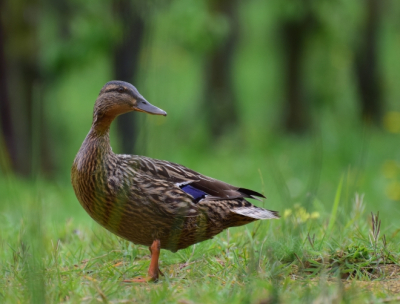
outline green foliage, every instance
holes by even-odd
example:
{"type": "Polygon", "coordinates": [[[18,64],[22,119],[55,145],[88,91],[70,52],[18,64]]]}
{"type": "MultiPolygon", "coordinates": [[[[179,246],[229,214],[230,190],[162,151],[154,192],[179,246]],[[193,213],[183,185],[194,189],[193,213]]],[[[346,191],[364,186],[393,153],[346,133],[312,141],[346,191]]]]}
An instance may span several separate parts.
{"type": "Polygon", "coordinates": [[[199,55],[203,54],[211,49],[215,48],[222,43],[229,30],[229,24],[224,15],[211,11],[209,5],[206,1],[173,1],[171,6],[168,9],[165,15],[166,20],[171,26],[164,28],[164,34],[175,42],[179,46],[186,48],[188,52],[190,52],[195,55],[199,55]]]}
{"type": "Polygon", "coordinates": [[[75,2],[61,1],[58,3],[49,3],[40,10],[41,16],[40,28],[41,48],[39,55],[41,65],[47,76],[52,78],[61,74],[68,73],[70,69],[86,67],[88,58],[110,52],[114,43],[120,35],[119,23],[114,20],[111,11],[112,7],[110,2],[106,1],[101,5],[97,5],[96,1],[75,2]]]}

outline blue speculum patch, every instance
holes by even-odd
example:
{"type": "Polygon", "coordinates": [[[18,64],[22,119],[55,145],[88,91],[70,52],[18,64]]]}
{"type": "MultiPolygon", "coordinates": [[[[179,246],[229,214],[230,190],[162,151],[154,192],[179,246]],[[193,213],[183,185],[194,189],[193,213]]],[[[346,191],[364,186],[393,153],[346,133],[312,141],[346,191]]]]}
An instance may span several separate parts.
{"type": "Polygon", "coordinates": [[[207,195],[208,194],[188,184],[186,185],[182,185],[180,188],[185,192],[190,195],[194,198],[195,202],[197,202],[205,197],[205,195],[207,195]]]}

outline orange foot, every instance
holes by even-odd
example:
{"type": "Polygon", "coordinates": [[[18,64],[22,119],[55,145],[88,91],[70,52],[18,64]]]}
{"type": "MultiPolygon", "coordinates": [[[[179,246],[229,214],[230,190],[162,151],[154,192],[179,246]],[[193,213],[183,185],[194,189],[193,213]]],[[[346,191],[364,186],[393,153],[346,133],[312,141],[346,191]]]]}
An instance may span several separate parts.
{"type": "Polygon", "coordinates": [[[127,280],[123,280],[123,282],[130,283],[143,283],[154,282],[155,280],[153,278],[149,277],[140,277],[136,278],[127,280]]]}
{"type": "Polygon", "coordinates": [[[159,268],[158,270],[158,274],[156,275],[150,276],[150,272],[148,276],[144,277],[139,277],[131,279],[123,280],[123,282],[130,283],[142,283],[157,282],[159,277],[159,275],[164,276],[164,275],[159,268]]]}
{"type": "Polygon", "coordinates": [[[141,277],[136,278],[128,280],[124,280],[123,282],[145,283],[150,282],[154,282],[158,281],[159,275],[160,273],[163,277],[164,275],[159,268],[158,263],[160,253],[160,249],[161,245],[159,240],[154,240],[152,245],[149,248],[149,249],[151,253],[151,262],[148,270],[148,274],[145,278],[141,277]]]}

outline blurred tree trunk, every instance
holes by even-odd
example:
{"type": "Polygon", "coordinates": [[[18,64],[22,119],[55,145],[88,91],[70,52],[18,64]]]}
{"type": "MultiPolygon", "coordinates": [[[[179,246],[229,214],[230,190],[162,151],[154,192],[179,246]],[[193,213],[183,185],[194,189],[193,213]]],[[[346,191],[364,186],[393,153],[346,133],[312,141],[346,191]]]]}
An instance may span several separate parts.
{"type": "Polygon", "coordinates": [[[284,50],[284,61],[286,64],[284,75],[285,75],[284,87],[286,103],[284,110],[283,124],[286,131],[300,134],[306,132],[310,126],[310,114],[306,99],[306,89],[303,80],[303,71],[304,57],[306,42],[312,31],[316,28],[317,20],[312,9],[311,2],[307,0],[303,0],[301,5],[302,11],[295,17],[291,16],[282,22],[282,31],[284,50]]]}
{"type": "Polygon", "coordinates": [[[70,28],[69,24],[72,16],[71,2],[67,0],[49,0],[49,4],[54,7],[57,20],[58,24],[57,23],[58,29],[58,33],[63,40],[71,39],[70,38],[70,28]]]}
{"type": "MultiPolygon", "coordinates": [[[[136,86],[135,82],[138,78],[140,53],[142,45],[145,25],[141,12],[138,10],[139,6],[139,1],[119,0],[114,3],[114,8],[115,18],[121,23],[122,33],[121,37],[113,51],[113,62],[115,79],[130,82],[136,86]]],[[[123,153],[132,153],[137,152],[136,144],[138,135],[137,118],[137,113],[132,112],[117,117],[117,127],[121,142],[121,146],[123,153]]]]}
{"type": "Polygon", "coordinates": [[[2,130],[15,172],[27,176],[32,175],[32,169],[48,168],[51,163],[45,148],[43,132],[45,128],[45,118],[42,114],[43,110],[40,89],[41,80],[38,56],[38,40],[37,25],[40,19],[37,3],[32,2],[28,5],[23,2],[18,2],[12,5],[1,3],[3,35],[2,41],[4,52],[1,60],[5,60],[8,64],[2,71],[2,86],[7,86],[2,91],[2,130]]]}
{"type": "Polygon", "coordinates": [[[228,19],[229,25],[229,32],[225,40],[211,50],[206,60],[207,72],[206,74],[205,95],[203,107],[205,110],[209,128],[213,140],[217,140],[222,135],[238,123],[238,116],[236,102],[236,98],[234,90],[232,77],[233,73],[233,57],[237,44],[239,32],[238,25],[239,22],[237,14],[237,1],[231,0],[211,0],[210,3],[211,12],[217,14],[222,14],[228,19]]]}
{"type": "Polygon", "coordinates": [[[303,19],[294,21],[289,20],[284,23],[283,28],[283,36],[285,48],[285,60],[286,64],[285,75],[285,81],[286,103],[284,115],[284,126],[287,131],[295,133],[302,133],[308,129],[309,125],[309,121],[307,115],[308,110],[304,98],[304,85],[302,81],[302,69],[304,49],[304,41],[306,37],[306,21],[303,19]]]}
{"type": "MultiPolygon", "coordinates": [[[[0,140],[2,147],[0,147],[0,157],[3,157],[0,161],[0,169],[3,171],[8,171],[10,166],[11,166],[17,162],[16,155],[16,146],[15,139],[14,130],[11,118],[11,107],[10,100],[8,94],[7,79],[7,73],[5,53],[5,40],[4,31],[3,20],[0,20],[0,123],[2,134],[0,140]]],[[[0,10],[4,9],[3,8],[3,1],[0,2],[0,10]]]]}
{"type": "Polygon", "coordinates": [[[367,15],[364,34],[363,34],[361,43],[356,54],[356,63],[355,67],[359,90],[360,95],[361,111],[362,118],[367,121],[379,124],[383,110],[382,89],[380,78],[378,58],[378,31],[380,12],[380,0],[366,0],[367,4],[367,15]]]}

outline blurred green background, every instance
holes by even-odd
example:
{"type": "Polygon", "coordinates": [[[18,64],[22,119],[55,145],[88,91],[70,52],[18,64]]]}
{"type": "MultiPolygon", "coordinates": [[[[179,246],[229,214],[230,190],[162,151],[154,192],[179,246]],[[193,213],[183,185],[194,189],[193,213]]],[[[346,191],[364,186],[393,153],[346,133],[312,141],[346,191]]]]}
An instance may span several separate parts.
{"type": "Polygon", "coordinates": [[[182,164],[202,173],[236,185],[262,191],[268,198],[267,207],[282,212],[297,202],[309,210],[317,203],[330,208],[341,176],[345,177],[345,201],[352,201],[355,192],[365,193],[368,211],[383,211],[383,221],[391,222],[399,216],[400,182],[400,2],[396,0],[365,0],[243,1],[211,0],[131,1],[17,0],[0,2],[1,19],[0,38],[0,165],[1,195],[4,214],[25,206],[22,193],[34,193],[39,187],[43,196],[51,192],[63,197],[62,201],[49,199],[44,212],[53,220],[78,217],[89,221],[75,198],[69,182],[69,171],[74,158],[91,125],[93,104],[102,86],[109,80],[118,79],[133,83],[145,98],[168,113],[168,117],[154,117],[140,113],[132,113],[119,117],[113,125],[111,137],[114,152],[141,154],[182,164]]]}

